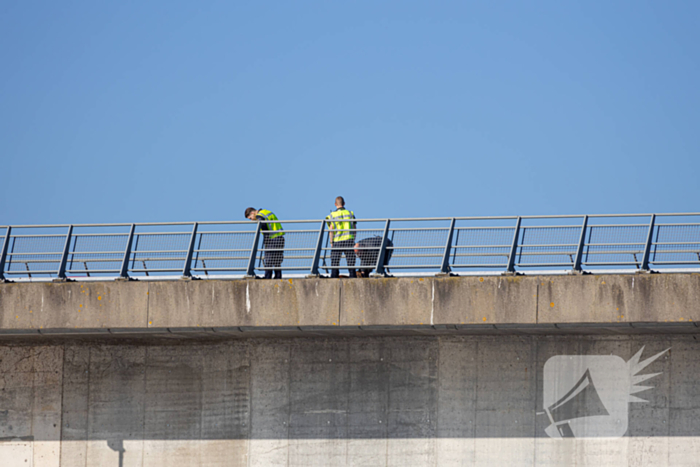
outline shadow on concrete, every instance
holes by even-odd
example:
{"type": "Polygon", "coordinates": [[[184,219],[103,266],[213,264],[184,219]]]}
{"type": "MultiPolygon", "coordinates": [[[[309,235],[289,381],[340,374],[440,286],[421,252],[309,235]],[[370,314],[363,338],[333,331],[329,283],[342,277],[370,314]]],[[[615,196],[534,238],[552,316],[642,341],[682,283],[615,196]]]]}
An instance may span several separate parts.
{"type": "Polygon", "coordinates": [[[124,443],[122,439],[114,439],[107,441],[109,448],[114,451],[118,452],[119,456],[119,467],[123,467],[125,450],[124,447],[124,443]]]}

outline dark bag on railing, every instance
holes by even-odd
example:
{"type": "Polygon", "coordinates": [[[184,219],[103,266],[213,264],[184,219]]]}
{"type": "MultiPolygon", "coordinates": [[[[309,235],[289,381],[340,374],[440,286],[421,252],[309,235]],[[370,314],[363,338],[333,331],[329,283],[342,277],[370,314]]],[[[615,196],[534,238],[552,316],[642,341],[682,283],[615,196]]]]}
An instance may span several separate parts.
{"type": "MultiPolygon", "coordinates": [[[[366,238],[358,242],[359,247],[358,254],[362,267],[373,269],[376,265],[383,236],[375,236],[366,238]]],[[[387,247],[384,260],[384,266],[388,265],[393,252],[392,246],[393,248],[393,242],[389,239],[387,239],[387,247]]]]}

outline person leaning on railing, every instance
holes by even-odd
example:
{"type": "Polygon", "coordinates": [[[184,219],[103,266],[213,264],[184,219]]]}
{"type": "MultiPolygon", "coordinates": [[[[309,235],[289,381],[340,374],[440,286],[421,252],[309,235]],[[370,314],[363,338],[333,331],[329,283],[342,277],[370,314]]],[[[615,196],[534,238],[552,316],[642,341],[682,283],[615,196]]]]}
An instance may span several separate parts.
{"type": "Polygon", "coordinates": [[[344,253],[348,267],[349,277],[356,278],[356,272],[354,268],[355,262],[355,254],[353,249],[356,225],[354,212],[350,211],[345,208],[345,202],[343,196],[338,196],[335,200],[335,204],[336,210],[331,212],[326,218],[328,220],[329,234],[332,249],[331,252],[331,278],[339,278],[339,271],[338,267],[342,256],[344,253]]]}
{"type": "MultiPolygon", "coordinates": [[[[360,260],[360,264],[359,277],[369,277],[377,262],[383,240],[383,236],[373,236],[361,240],[354,245],[355,250],[354,251],[360,260]]],[[[384,266],[387,266],[393,252],[393,242],[387,238],[387,248],[385,251],[384,266]]]]}
{"type": "Polygon", "coordinates": [[[255,209],[249,206],[245,211],[245,217],[253,221],[261,221],[260,229],[263,233],[263,241],[264,263],[265,267],[270,269],[265,270],[264,279],[272,279],[273,271],[275,279],[282,279],[282,270],[280,268],[284,258],[284,251],[285,243],[284,232],[281,223],[277,222],[279,220],[274,213],[265,209],[255,209]]]}

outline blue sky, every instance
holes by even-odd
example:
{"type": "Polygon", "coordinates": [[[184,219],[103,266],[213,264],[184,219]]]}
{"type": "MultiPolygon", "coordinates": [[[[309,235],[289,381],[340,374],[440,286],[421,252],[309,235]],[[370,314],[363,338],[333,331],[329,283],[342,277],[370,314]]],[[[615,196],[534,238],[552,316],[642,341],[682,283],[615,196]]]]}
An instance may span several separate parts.
{"type": "Polygon", "coordinates": [[[338,194],[343,195],[359,217],[394,217],[699,211],[700,87],[700,3],[691,1],[483,2],[222,2],[133,1],[111,2],[0,2],[0,224],[223,220],[242,220],[245,206],[265,207],[288,219],[323,218],[338,194]]]}

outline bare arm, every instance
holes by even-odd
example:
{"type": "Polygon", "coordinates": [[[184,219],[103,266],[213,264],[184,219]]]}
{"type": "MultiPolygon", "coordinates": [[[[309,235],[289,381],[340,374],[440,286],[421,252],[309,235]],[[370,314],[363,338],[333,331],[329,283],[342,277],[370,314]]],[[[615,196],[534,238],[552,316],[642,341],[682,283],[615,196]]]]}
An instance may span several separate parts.
{"type": "Polygon", "coordinates": [[[333,227],[334,223],[329,221],[328,223],[329,235],[329,239],[331,244],[333,243],[334,235],[333,227]]]}

